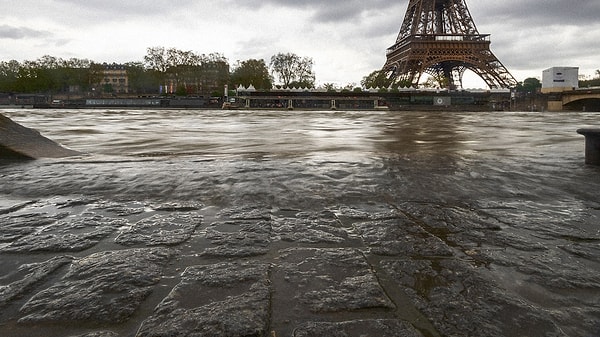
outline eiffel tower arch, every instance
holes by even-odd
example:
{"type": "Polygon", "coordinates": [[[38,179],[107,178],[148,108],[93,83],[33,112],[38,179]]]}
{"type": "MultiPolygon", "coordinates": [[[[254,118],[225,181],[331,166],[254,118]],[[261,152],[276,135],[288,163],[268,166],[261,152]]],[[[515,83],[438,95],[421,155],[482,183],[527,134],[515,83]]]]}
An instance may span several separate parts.
{"type": "Polygon", "coordinates": [[[387,49],[387,60],[382,70],[393,85],[411,85],[416,87],[421,76],[425,73],[431,74],[443,87],[451,89],[462,89],[462,79],[466,70],[470,70],[482,78],[491,89],[500,88],[509,88],[517,85],[517,81],[491,51],[489,34],[480,34],[477,29],[464,0],[410,0],[400,31],[395,44],[387,49]]]}

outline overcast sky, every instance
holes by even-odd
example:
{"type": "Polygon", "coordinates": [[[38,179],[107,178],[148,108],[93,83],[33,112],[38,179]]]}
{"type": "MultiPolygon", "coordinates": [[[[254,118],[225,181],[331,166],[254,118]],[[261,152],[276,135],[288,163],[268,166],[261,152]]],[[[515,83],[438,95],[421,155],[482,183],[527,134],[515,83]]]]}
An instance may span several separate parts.
{"type": "MultiPolygon", "coordinates": [[[[86,58],[98,62],[117,62],[142,61],[148,47],[161,46],[193,51],[200,54],[217,52],[225,55],[233,66],[237,61],[255,58],[270,61],[271,56],[280,52],[289,52],[313,58],[317,84],[330,83],[341,85],[360,82],[363,77],[384,65],[386,48],[394,44],[409,1],[359,0],[213,0],[209,1],[187,0],[154,1],[128,0],[0,0],[0,60],[33,60],[45,55],[67,58],[86,58]]],[[[501,1],[466,0],[480,34],[491,34],[492,51],[520,82],[528,77],[541,77],[542,70],[554,66],[578,66],[582,75],[592,75],[600,66],[600,0],[505,0],[501,1]]],[[[467,79],[464,87],[484,86],[482,81],[467,79]]]]}

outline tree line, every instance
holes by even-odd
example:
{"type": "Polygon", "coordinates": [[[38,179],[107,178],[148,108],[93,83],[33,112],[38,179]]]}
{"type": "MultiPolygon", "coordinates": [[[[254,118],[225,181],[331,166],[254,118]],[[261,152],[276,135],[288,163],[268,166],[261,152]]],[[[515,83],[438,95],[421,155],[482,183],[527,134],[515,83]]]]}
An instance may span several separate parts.
{"type": "Polygon", "coordinates": [[[600,86],[600,69],[598,70],[596,70],[594,76],[590,78],[581,80],[580,81],[579,83],[580,87],[595,87],[600,86]]]}
{"type": "MultiPolygon", "coordinates": [[[[276,86],[294,88],[314,88],[316,79],[313,69],[314,64],[312,58],[299,56],[293,53],[279,53],[271,57],[268,65],[264,59],[250,59],[236,62],[232,67],[226,58],[220,53],[200,54],[175,48],[149,47],[142,61],[128,62],[121,65],[127,72],[129,94],[149,94],[172,93],[179,95],[201,94],[220,95],[225,84],[233,88],[239,85],[246,87],[253,86],[257,89],[268,90],[276,86]]],[[[0,61],[0,92],[11,93],[26,93],[55,94],[76,92],[81,93],[97,92],[112,93],[111,83],[104,82],[105,69],[110,65],[85,59],[72,58],[64,59],[46,55],[36,60],[19,62],[15,60],[0,61]]],[[[382,88],[411,86],[411,83],[392,82],[384,71],[376,70],[362,79],[361,84],[363,88],[382,88]]],[[[542,85],[537,78],[529,78],[518,84],[517,91],[534,92],[542,85]]],[[[580,81],[580,87],[600,86],[600,70],[597,70],[594,78],[580,81]]],[[[331,90],[335,89],[333,84],[324,84],[325,88],[331,90]]]]}
{"type": "MultiPolygon", "coordinates": [[[[277,84],[282,87],[313,88],[316,80],[312,58],[299,56],[293,53],[279,53],[271,57],[269,64],[263,59],[250,59],[236,62],[232,67],[221,53],[202,54],[175,48],[149,47],[142,61],[127,62],[121,65],[127,72],[129,92],[133,94],[159,94],[168,92],[182,95],[220,93],[225,84],[235,87],[241,85],[248,87],[252,85],[257,89],[270,90],[277,84]]],[[[46,55],[36,60],[19,62],[14,60],[0,62],[0,92],[17,93],[57,94],[73,92],[86,93],[93,92],[111,93],[111,83],[105,82],[104,75],[107,68],[114,65],[99,63],[86,59],[64,59],[46,55]]]]}

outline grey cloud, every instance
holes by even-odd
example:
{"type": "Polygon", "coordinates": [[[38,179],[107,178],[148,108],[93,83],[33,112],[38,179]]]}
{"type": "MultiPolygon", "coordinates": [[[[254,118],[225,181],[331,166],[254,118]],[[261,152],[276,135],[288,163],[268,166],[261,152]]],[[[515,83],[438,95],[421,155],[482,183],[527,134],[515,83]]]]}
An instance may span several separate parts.
{"type": "MultiPolygon", "coordinates": [[[[298,31],[315,39],[331,40],[331,45],[343,45],[351,50],[355,48],[357,57],[373,58],[372,64],[384,63],[385,49],[394,43],[405,15],[409,0],[247,0],[242,2],[234,0],[215,0],[211,2],[188,0],[86,0],[56,0],[50,1],[22,0],[19,11],[12,14],[14,20],[31,15],[31,8],[38,8],[37,13],[44,13],[44,18],[54,20],[67,31],[73,26],[106,26],[108,30],[122,22],[133,22],[143,29],[148,29],[146,23],[157,25],[180,21],[185,25],[189,19],[199,22],[207,21],[206,28],[194,28],[202,32],[222,16],[224,23],[234,25],[238,22],[244,22],[244,30],[253,30],[252,22],[272,20],[271,15],[297,15],[307,20],[298,27],[290,27],[292,32],[298,31]],[[206,20],[207,16],[215,16],[214,20],[206,20]],[[213,11],[218,11],[218,15],[212,15],[213,11]]],[[[584,55],[595,55],[599,52],[600,26],[600,0],[505,0],[499,1],[465,0],[480,32],[484,34],[491,34],[492,50],[509,68],[524,69],[539,68],[559,64],[576,64],[584,55]]],[[[286,27],[279,27],[281,36],[267,38],[258,30],[254,39],[236,43],[235,48],[238,54],[244,57],[271,57],[278,40],[293,39],[287,32],[286,27]]],[[[55,36],[36,27],[23,28],[0,24],[0,39],[22,39],[42,36],[48,44],[55,36]]],[[[179,34],[194,34],[198,32],[187,31],[179,34]]],[[[282,22],[280,17],[272,22],[282,22]]]]}
{"type": "MultiPolygon", "coordinates": [[[[600,15],[600,2],[597,0],[579,0],[575,1],[555,0],[541,0],[533,1],[511,0],[506,1],[488,2],[484,5],[481,5],[482,14],[480,18],[475,18],[476,21],[486,20],[503,21],[507,23],[518,23],[525,26],[530,25],[550,25],[559,24],[576,25],[593,24],[597,22],[600,15]]],[[[519,27],[509,27],[512,29],[519,27]]]]}
{"type": "MultiPolygon", "coordinates": [[[[525,24],[581,24],[597,22],[600,12],[600,0],[578,0],[574,1],[556,0],[531,0],[527,1],[519,0],[487,1],[466,0],[467,7],[477,10],[473,17],[476,23],[489,21],[504,22],[519,22],[525,24]]],[[[319,22],[337,22],[358,19],[362,13],[369,11],[381,11],[397,18],[400,24],[403,18],[408,2],[407,0],[400,1],[374,0],[335,0],[331,1],[315,0],[250,0],[242,2],[237,2],[233,0],[224,0],[227,5],[259,10],[265,6],[278,6],[312,11],[314,19],[319,22]]]]}
{"type": "Polygon", "coordinates": [[[152,1],[132,0],[128,1],[116,0],[89,0],[85,1],[75,0],[56,0],[56,2],[64,5],[72,11],[76,12],[85,13],[91,17],[98,19],[107,19],[112,20],[125,17],[165,16],[175,11],[187,8],[198,8],[198,3],[190,0],[152,1]]]}
{"type": "Polygon", "coordinates": [[[6,25],[0,25],[0,39],[13,39],[15,40],[29,38],[36,38],[49,36],[50,34],[49,32],[37,30],[25,27],[17,27],[6,25]]]}
{"type": "MultiPolygon", "coordinates": [[[[489,20],[515,21],[533,24],[581,24],[597,22],[600,11],[600,0],[578,0],[574,1],[556,0],[531,0],[527,1],[517,0],[489,1],[466,0],[467,6],[480,10],[474,15],[476,23],[489,20]]],[[[267,6],[283,7],[309,11],[313,13],[313,19],[318,22],[336,22],[353,20],[358,18],[367,11],[381,11],[397,18],[400,24],[409,0],[394,1],[382,0],[332,0],[328,1],[318,0],[248,0],[243,2],[232,0],[216,0],[212,6],[221,4],[223,11],[238,9],[242,7],[251,10],[259,11],[267,6]]],[[[108,13],[120,16],[138,16],[167,14],[174,11],[186,9],[200,11],[208,5],[190,0],[151,1],[135,0],[124,1],[120,0],[57,0],[57,2],[69,5],[73,9],[92,11],[99,15],[108,13]]]]}
{"type": "Polygon", "coordinates": [[[332,22],[339,22],[353,20],[359,18],[362,13],[369,11],[387,11],[398,6],[406,6],[407,1],[402,1],[395,3],[384,0],[373,0],[369,1],[359,0],[336,0],[332,1],[314,0],[295,1],[293,0],[251,0],[240,3],[230,0],[225,1],[231,5],[242,6],[252,9],[260,9],[268,5],[285,7],[313,11],[313,19],[317,22],[327,23],[332,22]]]}

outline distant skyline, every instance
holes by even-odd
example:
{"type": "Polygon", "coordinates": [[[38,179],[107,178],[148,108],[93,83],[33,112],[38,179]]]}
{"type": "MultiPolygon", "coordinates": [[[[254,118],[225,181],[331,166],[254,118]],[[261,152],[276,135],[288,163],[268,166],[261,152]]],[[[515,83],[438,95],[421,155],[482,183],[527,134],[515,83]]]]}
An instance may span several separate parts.
{"type": "MultiPolygon", "coordinates": [[[[385,62],[385,50],[395,42],[409,1],[359,0],[336,0],[324,2],[320,0],[248,0],[244,2],[229,0],[197,1],[185,0],[157,1],[85,0],[23,0],[16,2],[0,0],[3,10],[0,14],[0,60],[33,60],[45,55],[66,58],[84,58],[99,62],[118,63],[142,61],[148,47],[161,46],[193,51],[201,54],[222,53],[234,66],[237,60],[264,59],[268,62],[275,53],[288,52],[313,58],[317,84],[332,83],[341,86],[351,83],[358,85],[364,76],[382,67],[385,62]]],[[[596,0],[532,0],[528,1],[508,0],[498,1],[466,0],[480,34],[491,34],[491,50],[520,82],[529,77],[541,78],[542,70],[555,66],[575,66],[580,68],[580,75],[594,75],[595,70],[600,69],[600,2],[596,0]]],[[[465,87],[485,87],[483,82],[474,75],[465,78],[465,87]]]]}

